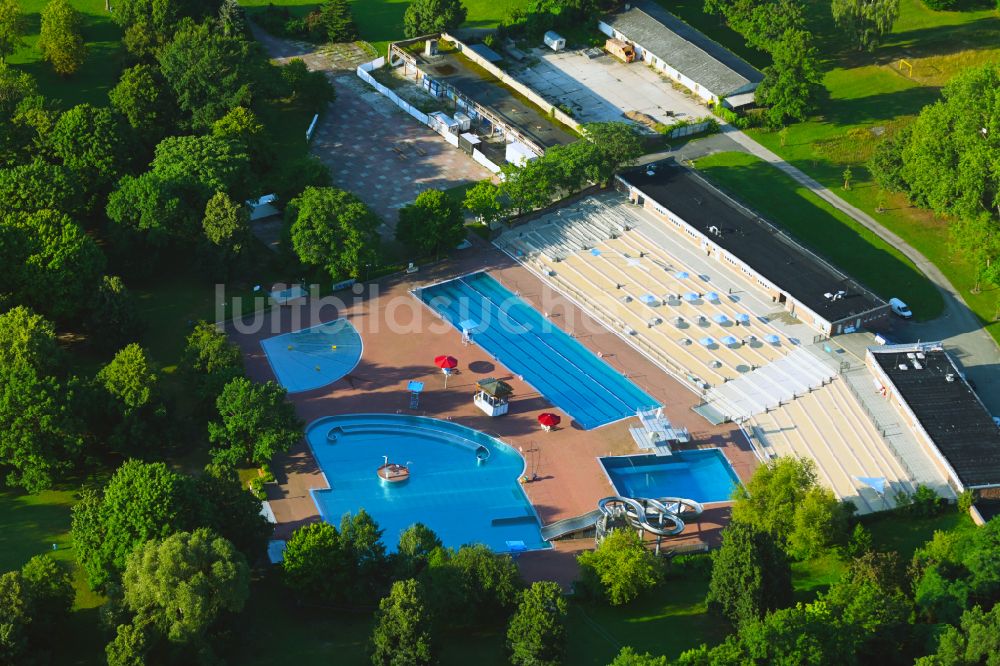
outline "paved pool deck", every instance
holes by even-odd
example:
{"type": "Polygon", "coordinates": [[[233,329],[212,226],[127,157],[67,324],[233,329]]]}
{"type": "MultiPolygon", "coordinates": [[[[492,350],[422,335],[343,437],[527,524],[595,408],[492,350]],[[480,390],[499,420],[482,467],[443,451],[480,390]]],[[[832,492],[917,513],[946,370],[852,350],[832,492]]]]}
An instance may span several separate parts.
{"type": "MultiPolygon", "coordinates": [[[[343,292],[344,307],[326,306],[313,317],[307,305],[282,307],[267,316],[268,325],[258,332],[240,332],[230,323],[229,333],[244,351],[248,374],[257,381],[275,379],[260,344],[261,339],[345,316],[360,331],[365,351],[356,369],[332,385],[288,396],[306,424],[322,416],[367,412],[417,414],[454,421],[496,436],[521,451],[538,480],[523,485],[543,524],[582,514],[595,508],[598,499],[613,493],[597,457],[638,453],[627,429],[633,418],[585,432],[566,425],[544,433],[536,420],[542,411],[557,411],[533,388],[501,366],[477,345],[463,345],[459,331],[441,320],[410,293],[411,289],[484,269],[576,337],[664,404],[664,411],[675,425],[689,428],[693,436],[692,448],[721,447],[740,479],[747,480],[757,462],[741,432],[731,424],[713,426],[691,410],[699,398],[506,255],[477,240],[472,248],[455,253],[450,260],[409,275],[394,275],[377,282],[378,295],[343,292]],[[502,378],[515,389],[509,415],[490,419],[471,403],[475,381],[490,376],[502,378]],[[451,377],[447,386],[432,360],[439,354],[451,354],[459,360],[458,374],[451,377]],[[411,379],[426,383],[417,412],[411,411],[406,386],[411,379]]],[[[327,485],[304,440],[273,465],[278,483],[266,486],[277,524],[275,538],[287,538],[296,527],[319,518],[309,490],[327,485]]],[[[549,579],[568,584],[576,576],[575,551],[593,546],[593,540],[559,542],[553,550],[524,554],[519,561],[527,580],[549,579]]],[[[729,505],[715,505],[706,511],[699,524],[690,526],[676,541],[717,543],[719,531],[728,518],[729,505]]]]}

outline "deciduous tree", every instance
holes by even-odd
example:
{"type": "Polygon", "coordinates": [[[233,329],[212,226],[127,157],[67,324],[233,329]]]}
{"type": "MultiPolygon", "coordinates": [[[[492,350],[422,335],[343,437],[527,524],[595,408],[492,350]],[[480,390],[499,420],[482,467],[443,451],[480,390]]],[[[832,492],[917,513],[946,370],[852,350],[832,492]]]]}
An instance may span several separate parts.
{"type": "Polygon", "coordinates": [[[487,179],[478,182],[466,191],[464,205],[476,218],[485,224],[490,225],[503,219],[505,210],[500,198],[500,188],[487,179]]]}
{"type": "Polygon", "coordinates": [[[154,146],[169,131],[175,121],[177,109],[165,80],[157,67],[153,65],[143,63],[124,70],[118,82],[109,93],[109,98],[112,108],[123,116],[145,146],[154,146]]]}
{"type": "Polygon", "coordinates": [[[181,369],[185,376],[193,385],[199,403],[214,406],[224,386],[234,379],[243,375],[244,367],[241,353],[238,346],[231,342],[216,324],[203,321],[196,324],[192,332],[188,335],[186,347],[181,362],[181,369]]]}
{"type": "Polygon", "coordinates": [[[399,218],[396,229],[396,238],[421,256],[433,255],[437,258],[455,248],[465,237],[466,233],[463,216],[459,204],[441,190],[430,189],[421,192],[413,203],[403,207],[399,212],[399,218]]]}
{"type": "Polygon", "coordinates": [[[937,649],[933,654],[918,659],[915,666],[970,666],[976,664],[993,664],[1000,653],[1000,603],[996,603],[989,612],[985,612],[982,607],[976,606],[963,613],[957,626],[948,626],[940,636],[937,649]]]}
{"type": "Polygon", "coordinates": [[[457,28],[466,20],[467,10],[460,0],[411,0],[404,14],[403,20],[405,37],[411,38],[436,33],[451,31],[457,28]]]}
{"type": "Polygon", "coordinates": [[[737,629],[751,621],[762,618],[768,612],[788,605],[792,602],[791,570],[784,553],[770,535],[749,524],[734,520],[723,530],[721,548],[713,554],[712,574],[707,599],[709,610],[728,619],[737,629]]]}
{"type": "Polygon", "coordinates": [[[58,75],[66,77],[78,71],[86,58],[87,50],[82,34],[82,17],[67,0],[50,0],[41,13],[41,25],[38,46],[45,60],[49,62],[58,75]]]}
{"type": "Polygon", "coordinates": [[[21,306],[16,306],[0,315],[0,373],[16,366],[29,367],[42,374],[47,374],[57,363],[59,352],[52,323],[28,308],[21,306]]]}
{"type": "Polygon", "coordinates": [[[138,312],[135,300],[120,277],[104,275],[91,300],[88,327],[90,331],[90,343],[102,351],[109,351],[120,348],[138,339],[145,327],[138,312]]]}
{"type": "Polygon", "coordinates": [[[4,369],[0,375],[0,465],[6,470],[6,484],[25,488],[30,492],[38,492],[50,488],[57,479],[71,469],[83,447],[83,426],[73,408],[73,391],[52,377],[41,376],[31,367],[22,365],[4,369]]]}
{"type": "Polygon", "coordinates": [[[412,578],[394,583],[388,596],[381,600],[376,615],[376,622],[371,639],[371,660],[374,665],[394,666],[403,664],[418,666],[432,663],[435,655],[427,610],[423,598],[422,584],[412,578]]]}
{"type": "Polygon", "coordinates": [[[377,260],[379,244],[378,227],[380,223],[378,217],[354,195],[339,189],[323,187],[307,187],[300,196],[291,201],[286,212],[286,218],[290,223],[292,245],[300,261],[305,264],[324,268],[334,280],[347,277],[361,278],[367,266],[374,264],[377,260]]]}
{"type": "Polygon", "coordinates": [[[879,45],[883,38],[891,32],[893,25],[899,14],[899,0],[832,0],[831,9],[833,18],[836,24],[859,49],[871,52],[879,45]]]}
{"type": "Polygon", "coordinates": [[[658,584],[662,576],[662,570],[653,553],[646,548],[633,530],[612,530],[607,534],[595,550],[582,553],[578,556],[583,586],[591,593],[602,597],[615,606],[626,604],[636,599],[642,593],[658,584]]]}
{"type": "Polygon", "coordinates": [[[209,423],[209,438],[213,445],[211,452],[214,462],[235,467],[242,464],[253,463],[259,465],[269,463],[277,453],[285,452],[301,439],[303,425],[297,417],[293,406],[285,400],[287,391],[275,382],[256,383],[244,377],[237,377],[226,384],[216,402],[220,420],[209,423]]]}
{"type": "Polygon", "coordinates": [[[206,254],[212,274],[226,277],[231,271],[238,270],[245,261],[251,240],[249,221],[249,214],[245,206],[234,201],[223,191],[218,191],[207,203],[202,223],[202,227],[208,243],[206,254]]]}
{"type": "Polygon", "coordinates": [[[562,663],[566,649],[566,635],[565,618],[568,610],[561,589],[556,582],[535,582],[522,593],[522,597],[517,610],[510,621],[507,633],[507,644],[511,654],[511,663],[520,666],[557,666],[562,663]]]}
{"type": "Polygon", "coordinates": [[[0,0],[0,63],[4,63],[7,57],[14,53],[23,43],[22,37],[24,29],[24,20],[18,0],[0,0]]]}
{"type": "Polygon", "coordinates": [[[88,194],[106,196],[106,188],[117,179],[127,164],[126,145],[121,129],[109,108],[84,104],[73,107],[61,114],[48,137],[48,144],[54,154],[71,172],[88,194]]]}
{"type": "Polygon", "coordinates": [[[755,93],[758,102],[767,106],[766,118],[771,127],[780,127],[790,120],[804,120],[814,106],[816,98],[821,87],[822,77],[818,61],[818,55],[810,33],[799,29],[787,29],[771,49],[773,64],[764,68],[764,78],[755,93]]]}

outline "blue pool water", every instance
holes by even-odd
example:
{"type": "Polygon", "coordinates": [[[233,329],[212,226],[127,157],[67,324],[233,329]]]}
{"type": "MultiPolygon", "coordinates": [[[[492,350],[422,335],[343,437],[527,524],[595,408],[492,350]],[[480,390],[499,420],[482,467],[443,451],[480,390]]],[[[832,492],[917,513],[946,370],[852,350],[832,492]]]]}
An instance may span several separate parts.
{"type": "Polygon", "coordinates": [[[702,503],[728,501],[740,481],[723,454],[719,449],[677,451],[672,456],[640,455],[600,458],[600,460],[619,496],[652,498],[671,497],[689,498],[702,503]]]}
{"type": "Polygon", "coordinates": [[[356,329],[345,318],[298,331],[265,339],[261,343],[270,364],[279,382],[291,393],[306,391],[333,383],[351,371],[359,362],[362,351],[362,341],[356,329]]]}
{"type": "Polygon", "coordinates": [[[342,514],[365,508],[384,531],[383,540],[388,550],[395,551],[400,533],[415,522],[422,522],[436,532],[446,546],[457,547],[467,543],[484,543],[499,553],[508,551],[507,541],[523,541],[528,549],[547,548],[548,544],[542,540],[537,517],[518,481],[524,470],[524,459],[512,448],[480,432],[450,422],[407,415],[360,414],[319,419],[307,427],[307,438],[331,488],[312,492],[322,518],[338,526],[342,514]],[[375,473],[385,460],[409,466],[410,478],[398,484],[385,483],[375,473]],[[490,455],[484,463],[477,463],[476,448],[485,445],[490,455]],[[327,439],[332,430],[336,438],[332,443],[327,439]]]}
{"type": "Polygon", "coordinates": [[[656,400],[545,318],[537,311],[487,274],[478,273],[421,289],[419,295],[422,300],[460,330],[470,328],[473,340],[514,373],[521,376],[553,404],[569,414],[584,429],[594,428],[635,414],[637,410],[659,406],[656,400]]]}

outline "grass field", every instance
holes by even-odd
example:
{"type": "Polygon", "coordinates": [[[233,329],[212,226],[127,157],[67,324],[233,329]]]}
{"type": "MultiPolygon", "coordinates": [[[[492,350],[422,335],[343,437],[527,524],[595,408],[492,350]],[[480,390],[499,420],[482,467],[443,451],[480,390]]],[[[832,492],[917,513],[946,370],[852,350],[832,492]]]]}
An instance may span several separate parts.
{"type": "Polygon", "coordinates": [[[107,104],[107,93],[115,84],[123,66],[124,48],[121,44],[121,31],[111,20],[104,8],[105,0],[70,0],[70,4],[83,14],[83,35],[88,47],[88,54],[82,69],[68,79],[56,76],[47,62],[43,61],[36,45],[40,28],[40,14],[47,0],[18,0],[26,22],[25,45],[10,57],[8,61],[34,76],[42,93],[48,97],[61,101],[61,106],[68,107],[85,102],[102,106],[107,104]]]}
{"type": "Polygon", "coordinates": [[[707,177],[729,193],[787,231],[805,245],[824,257],[886,299],[897,296],[905,300],[913,309],[917,317],[935,316],[940,313],[943,303],[940,295],[932,284],[900,253],[864,227],[780,171],[756,157],[745,153],[728,152],[711,155],[696,161],[696,165],[707,177]]]}
{"type": "MultiPolygon", "coordinates": [[[[889,38],[873,53],[860,53],[846,46],[829,17],[828,3],[808,3],[806,8],[824,60],[826,94],[818,113],[805,122],[790,125],[784,147],[777,133],[754,129],[750,133],[755,139],[871,215],[926,256],[942,270],[984,322],[994,338],[1000,340],[1000,323],[994,321],[1000,290],[994,288],[979,294],[970,293],[975,281],[971,267],[949,248],[947,221],[908,204],[904,198],[880,192],[863,166],[871,151],[880,128],[907,122],[925,105],[937,99],[942,85],[961,69],[1000,58],[1000,17],[994,9],[966,12],[939,12],[928,9],[920,0],[901,0],[899,17],[889,38]],[[842,171],[849,165],[854,173],[851,191],[840,189],[842,171]],[[902,58],[912,65],[912,77],[907,65],[899,65],[902,58]],[[885,212],[875,212],[881,204],[885,212]]],[[[669,3],[670,9],[759,67],[768,64],[766,55],[747,49],[741,37],[721,24],[718,18],[703,14],[701,0],[681,0],[669,3]]]]}

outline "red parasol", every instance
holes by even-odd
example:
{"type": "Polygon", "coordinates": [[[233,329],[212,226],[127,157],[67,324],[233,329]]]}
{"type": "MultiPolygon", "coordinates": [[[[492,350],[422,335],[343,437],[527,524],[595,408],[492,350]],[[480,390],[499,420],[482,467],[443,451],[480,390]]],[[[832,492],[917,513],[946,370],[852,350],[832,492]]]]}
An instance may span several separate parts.
{"type": "Polygon", "coordinates": [[[561,422],[561,417],[552,413],[543,413],[538,416],[538,421],[543,427],[550,428],[556,426],[561,422]]]}
{"type": "Polygon", "coordinates": [[[458,361],[453,357],[446,355],[441,355],[436,357],[434,361],[436,366],[442,369],[453,369],[457,367],[458,361]]]}

